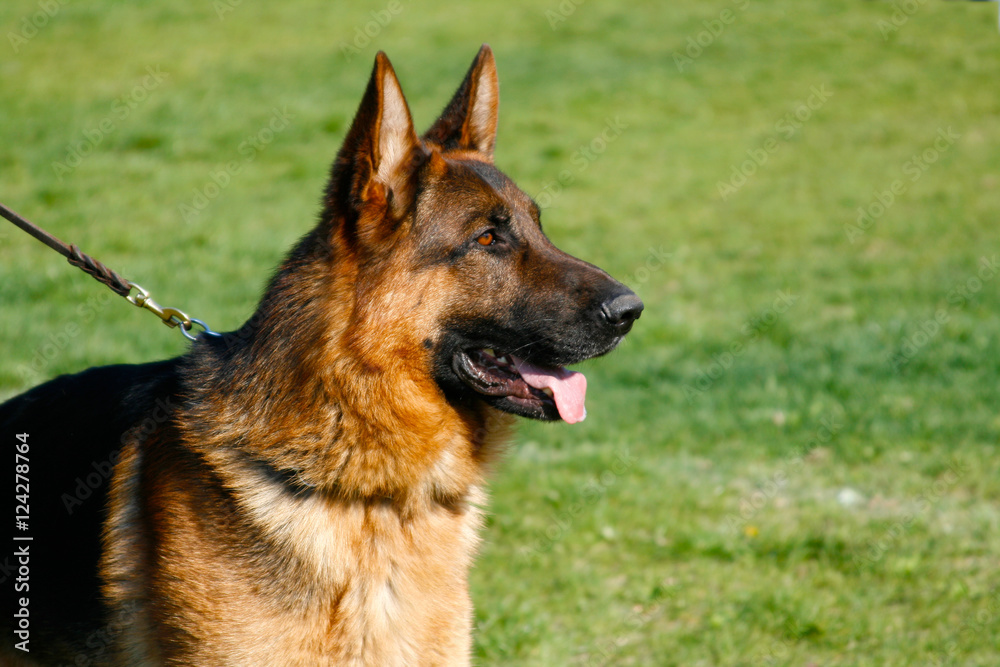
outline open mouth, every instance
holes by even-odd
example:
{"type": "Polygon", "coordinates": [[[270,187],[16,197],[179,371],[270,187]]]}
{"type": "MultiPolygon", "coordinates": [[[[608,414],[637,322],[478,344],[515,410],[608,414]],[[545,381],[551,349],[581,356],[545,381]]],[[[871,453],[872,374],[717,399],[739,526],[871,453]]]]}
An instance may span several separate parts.
{"type": "Polygon", "coordinates": [[[493,399],[497,407],[543,419],[561,419],[569,423],[577,423],[586,417],[585,401],[586,379],[583,374],[560,367],[545,367],[532,364],[511,354],[504,354],[489,347],[458,351],[453,358],[453,367],[459,378],[478,393],[493,399]]]}

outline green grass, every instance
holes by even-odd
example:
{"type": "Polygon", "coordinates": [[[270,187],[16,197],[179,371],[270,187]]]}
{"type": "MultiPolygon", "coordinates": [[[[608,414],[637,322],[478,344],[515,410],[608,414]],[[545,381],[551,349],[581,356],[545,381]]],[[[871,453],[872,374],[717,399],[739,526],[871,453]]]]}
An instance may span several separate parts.
{"type": "MultiPolygon", "coordinates": [[[[0,44],[0,199],[218,330],[237,327],[250,313],[268,272],[314,219],[324,175],[358,102],[376,49],[391,55],[419,124],[427,125],[449,97],[482,41],[495,49],[503,88],[497,162],[532,195],[559,190],[545,211],[546,230],[560,246],[631,280],[647,307],[630,340],[608,358],[587,364],[590,418],[580,426],[525,424],[494,479],[491,521],[473,579],[479,665],[988,665],[1000,654],[1000,416],[1000,281],[979,269],[980,258],[1000,255],[1000,108],[996,85],[1000,48],[995,4],[920,2],[897,30],[882,34],[897,5],[884,2],[799,2],[621,3],[587,0],[552,30],[545,12],[560,3],[408,3],[350,60],[341,50],[372,17],[361,3],[241,3],[221,19],[211,4],[68,2],[18,51],[0,44]],[[278,110],[292,119],[190,223],[179,212],[278,110]],[[109,117],[115,125],[74,170],[58,175],[52,165],[109,117]],[[894,202],[851,242],[847,228],[898,180],[894,202]],[[729,9],[720,33],[680,72],[674,59],[729,9]],[[768,159],[723,199],[718,185],[761,150],[768,159]],[[592,157],[583,151],[611,122],[625,128],[592,157]],[[786,124],[816,88],[827,91],[800,126],[786,124]],[[149,90],[139,89],[149,66],[169,75],[149,90]],[[908,162],[928,150],[934,160],[924,171],[908,162]],[[933,149],[940,130],[960,136],[933,149]],[[772,311],[780,290],[795,300],[772,311]]],[[[0,397],[56,375],[99,364],[153,360],[183,351],[182,338],[119,300],[101,300],[104,289],[13,228],[0,228],[0,397]]],[[[18,32],[39,5],[19,0],[0,5],[2,32],[18,32]]]]}

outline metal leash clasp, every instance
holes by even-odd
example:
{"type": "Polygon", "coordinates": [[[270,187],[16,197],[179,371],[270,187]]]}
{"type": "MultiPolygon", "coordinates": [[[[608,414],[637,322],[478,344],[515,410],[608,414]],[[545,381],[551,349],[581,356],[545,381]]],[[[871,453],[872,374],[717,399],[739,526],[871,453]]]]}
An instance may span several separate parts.
{"type": "Polygon", "coordinates": [[[194,341],[197,337],[190,333],[195,324],[200,326],[206,335],[215,336],[221,335],[214,331],[204,322],[198,319],[189,317],[185,312],[175,308],[162,306],[152,299],[148,291],[136,283],[129,281],[129,286],[138,292],[134,295],[130,294],[124,298],[134,305],[149,310],[159,317],[163,324],[171,328],[180,327],[181,333],[190,340],[194,341]]]}

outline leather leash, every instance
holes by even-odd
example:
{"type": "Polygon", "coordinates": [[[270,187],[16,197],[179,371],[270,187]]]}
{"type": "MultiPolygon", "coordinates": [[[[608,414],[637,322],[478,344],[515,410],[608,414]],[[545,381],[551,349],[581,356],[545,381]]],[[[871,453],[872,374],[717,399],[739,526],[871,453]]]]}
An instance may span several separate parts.
{"type": "Polygon", "coordinates": [[[65,257],[70,264],[82,270],[134,305],[150,311],[157,315],[164,324],[172,328],[180,326],[181,333],[187,338],[193,341],[197,337],[190,332],[196,324],[203,329],[202,333],[212,336],[221,336],[201,320],[189,317],[186,313],[175,308],[163,307],[151,298],[149,292],[139,285],[126,279],[100,262],[83,252],[75,244],[67,244],[17,213],[0,202],[0,215],[24,231],[65,257]],[[134,288],[136,295],[130,294],[134,288]]]}

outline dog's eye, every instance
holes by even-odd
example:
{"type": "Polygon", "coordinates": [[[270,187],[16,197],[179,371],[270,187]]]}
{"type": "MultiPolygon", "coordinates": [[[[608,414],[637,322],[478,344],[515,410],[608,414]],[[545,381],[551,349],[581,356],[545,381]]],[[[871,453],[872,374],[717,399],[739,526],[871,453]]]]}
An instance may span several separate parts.
{"type": "Polygon", "coordinates": [[[495,234],[491,231],[486,231],[477,237],[476,241],[483,246],[489,246],[493,245],[496,241],[495,234]]]}

